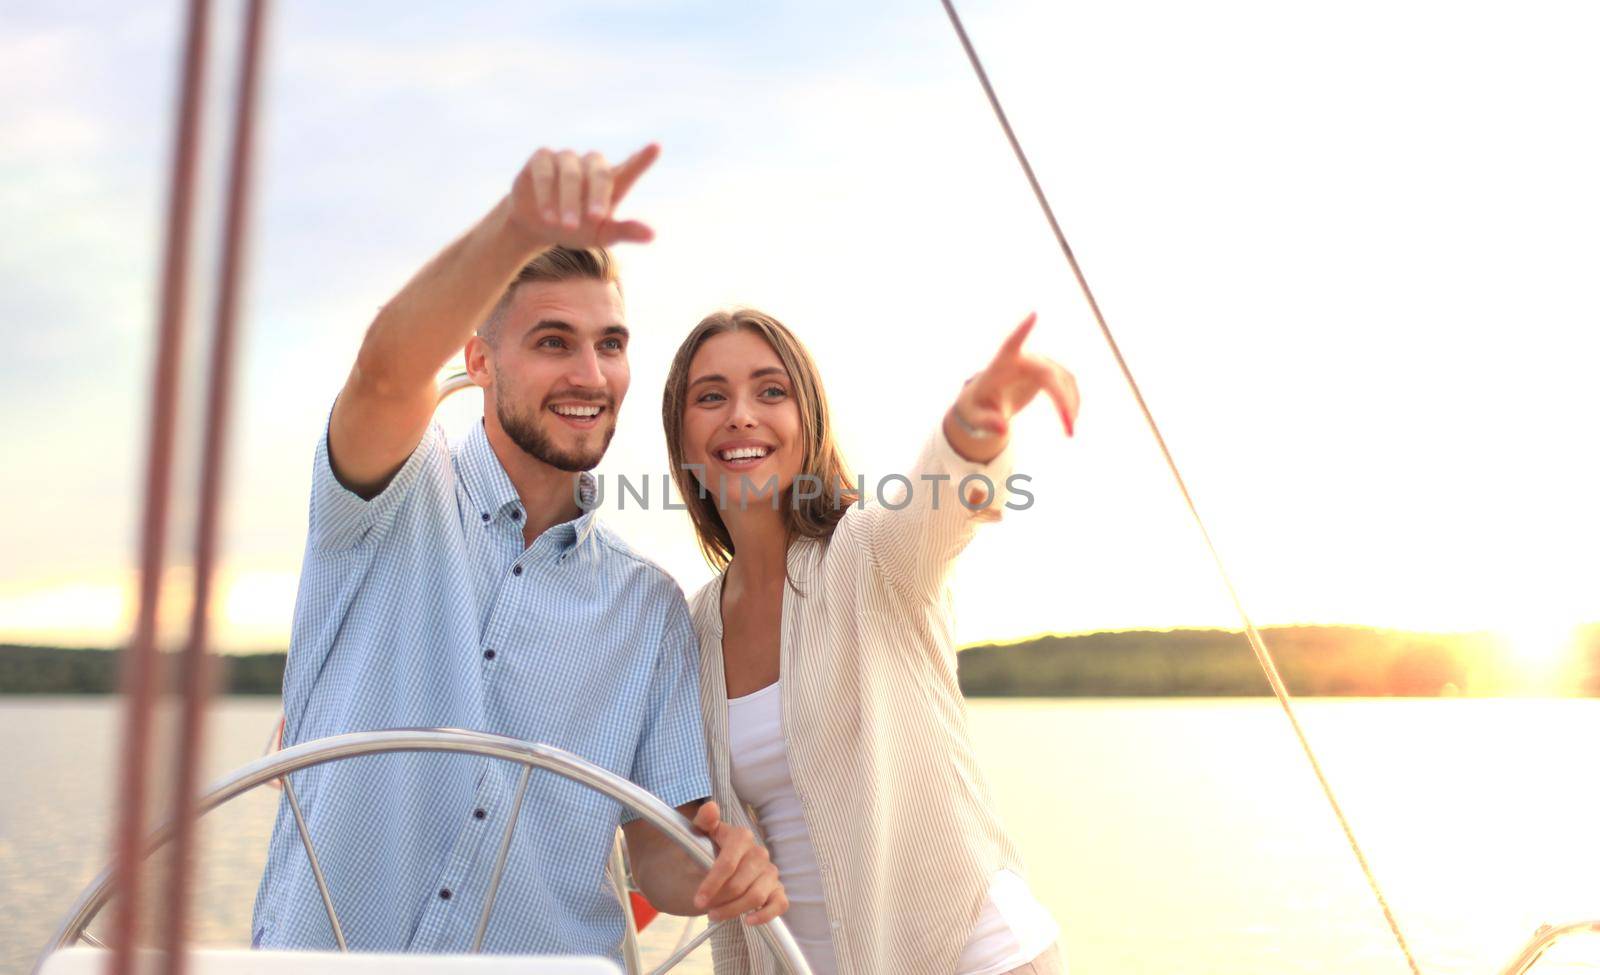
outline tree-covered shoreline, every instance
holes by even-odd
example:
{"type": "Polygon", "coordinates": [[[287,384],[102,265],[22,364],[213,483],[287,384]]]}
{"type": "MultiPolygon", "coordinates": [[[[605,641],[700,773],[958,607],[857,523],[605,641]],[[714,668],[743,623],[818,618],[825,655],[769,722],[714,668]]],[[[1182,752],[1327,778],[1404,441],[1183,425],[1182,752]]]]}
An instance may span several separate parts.
{"type": "MultiPolygon", "coordinates": [[[[1438,634],[1348,626],[1267,627],[1263,633],[1291,693],[1308,696],[1490,696],[1531,693],[1600,695],[1600,626],[1587,626],[1576,632],[1573,650],[1555,672],[1533,675],[1505,640],[1490,633],[1438,634]]],[[[975,645],[959,656],[961,686],[968,697],[1097,697],[1250,696],[1271,694],[1244,635],[1236,631],[1182,629],[1104,632],[1078,635],[1047,635],[1007,645],[975,645]]],[[[112,694],[118,690],[118,654],[114,651],[0,644],[0,694],[112,694]]],[[[217,656],[217,693],[240,695],[277,695],[280,691],[285,655],[282,651],[217,656]]]]}
{"type": "MultiPolygon", "coordinates": [[[[113,650],[69,648],[0,644],[0,695],[116,694],[119,689],[119,653],[113,650]]],[[[246,695],[276,695],[280,693],[286,653],[280,651],[244,654],[221,654],[214,658],[218,693],[246,695]]],[[[169,665],[176,665],[178,655],[165,655],[169,665]]],[[[167,686],[176,686],[169,680],[167,686]]]]}
{"type": "MultiPolygon", "coordinates": [[[[1492,696],[1549,693],[1600,696],[1600,625],[1578,629],[1568,659],[1553,668],[1532,666],[1503,637],[1492,633],[1441,634],[1351,626],[1288,626],[1261,630],[1287,688],[1295,695],[1374,697],[1492,696]]],[[[1165,631],[1119,631],[1070,636],[1044,636],[1004,646],[974,646],[960,654],[961,681],[968,696],[1102,696],[1106,697],[1243,696],[1272,694],[1245,636],[1239,631],[1186,629],[1165,631]]]]}

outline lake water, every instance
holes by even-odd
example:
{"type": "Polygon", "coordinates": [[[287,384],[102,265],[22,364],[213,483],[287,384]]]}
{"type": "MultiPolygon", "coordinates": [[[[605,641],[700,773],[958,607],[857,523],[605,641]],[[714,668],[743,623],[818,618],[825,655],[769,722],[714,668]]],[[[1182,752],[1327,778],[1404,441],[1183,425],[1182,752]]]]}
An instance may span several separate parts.
{"type": "MultiPolygon", "coordinates": [[[[1276,703],[1255,700],[979,701],[971,707],[974,737],[1005,819],[1025,853],[1035,890],[1060,921],[1070,970],[1081,975],[1176,973],[1199,975],[1357,975],[1406,972],[1404,962],[1276,703]]],[[[1600,700],[1318,700],[1299,703],[1303,721],[1424,972],[1435,975],[1495,975],[1540,925],[1600,918],[1600,700]]],[[[61,916],[106,857],[115,737],[120,722],[115,701],[101,698],[0,698],[4,783],[0,796],[0,971],[24,973],[61,916]]],[[[249,913],[278,794],[258,790],[207,816],[198,924],[202,941],[247,944],[249,913]]],[[[271,699],[227,699],[213,713],[209,770],[214,776],[257,756],[278,708],[271,699]]],[[[1584,936],[1552,951],[1533,973],[1600,972],[1600,936],[1584,936]]],[[[660,958],[675,931],[658,922],[649,948],[660,958]]],[[[678,971],[710,972],[708,954],[678,971]]]]}

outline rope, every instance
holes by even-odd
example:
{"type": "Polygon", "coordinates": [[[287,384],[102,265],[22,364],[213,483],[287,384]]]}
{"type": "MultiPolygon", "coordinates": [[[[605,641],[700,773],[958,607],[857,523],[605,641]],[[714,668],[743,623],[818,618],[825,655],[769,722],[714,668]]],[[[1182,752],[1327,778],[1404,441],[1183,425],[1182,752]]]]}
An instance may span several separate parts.
{"type": "Polygon", "coordinates": [[[1413,975],[1422,973],[1372,870],[1297,717],[1289,694],[1262,636],[1248,614],[1138,384],[1128,366],[1046,196],[992,86],[981,61],[970,40],[951,0],[941,0],[995,115],[1025,175],[1122,374],[1128,384],[1223,581],[1243,626],[1252,650],[1290,724],[1413,975]]]}

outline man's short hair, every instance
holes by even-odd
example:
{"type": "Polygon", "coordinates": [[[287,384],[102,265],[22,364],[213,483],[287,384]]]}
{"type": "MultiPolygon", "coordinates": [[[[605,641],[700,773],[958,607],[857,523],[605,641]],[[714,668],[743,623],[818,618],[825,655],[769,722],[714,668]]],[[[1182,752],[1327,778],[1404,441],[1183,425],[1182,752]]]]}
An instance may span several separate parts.
{"type": "Polygon", "coordinates": [[[603,248],[570,248],[558,246],[545,250],[522,267],[477,331],[477,335],[492,346],[497,343],[502,324],[517,288],[524,283],[553,282],[588,279],[609,282],[621,288],[616,265],[608,251],[603,248]]]}

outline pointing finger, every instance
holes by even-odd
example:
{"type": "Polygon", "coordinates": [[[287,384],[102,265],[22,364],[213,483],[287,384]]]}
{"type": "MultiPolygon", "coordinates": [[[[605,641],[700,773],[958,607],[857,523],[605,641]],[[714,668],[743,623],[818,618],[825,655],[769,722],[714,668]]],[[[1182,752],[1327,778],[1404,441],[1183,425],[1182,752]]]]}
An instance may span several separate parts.
{"type": "Polygon", "coordinates": [[[612,173],[613,192],[611,203],[614,208],[625,197],[639,177],[656,161],[661,151],[658,144],[650,143],[615,168],[612,173]]]}
{"type": "Polygon", "coordinates": [[[1021,348],[1037,320],[1037,313],[1030,313],[1005,340],[996,354],[996,360],[1004,358],[1012,358],[1020,354],[1021,348]]]}

